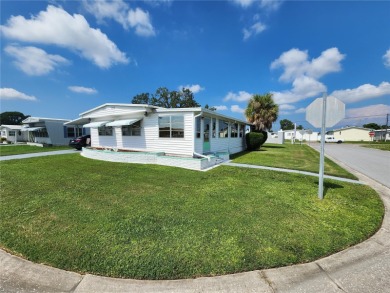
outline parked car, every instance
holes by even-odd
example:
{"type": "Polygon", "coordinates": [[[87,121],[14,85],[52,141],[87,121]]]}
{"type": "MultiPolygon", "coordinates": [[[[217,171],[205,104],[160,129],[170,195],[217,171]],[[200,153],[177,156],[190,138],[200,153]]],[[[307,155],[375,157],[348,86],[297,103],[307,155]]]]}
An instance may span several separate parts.
{"type": "Polygon", "coordinates": [[[77,150],[81,150],[82,148],[83,147],[90,146],[90,140],[91,142],[90,135],[84,135],[79,137],[78,137],[69,141],[69,146],[72,147],[76,148],[77,150]]]}
{"type": "Polygon", "coordinates": [[[326,136],[325,138],[325,142],[328,143],[337,143],[339,144],[343,142],[345,140],[338,138],[337,140],[335,137],[331,136],[326,136]]]}

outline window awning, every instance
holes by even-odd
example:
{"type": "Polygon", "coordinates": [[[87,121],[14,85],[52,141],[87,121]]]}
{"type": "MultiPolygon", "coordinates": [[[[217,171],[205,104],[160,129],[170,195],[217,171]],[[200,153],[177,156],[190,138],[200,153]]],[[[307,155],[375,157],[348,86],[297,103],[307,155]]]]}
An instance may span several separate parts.
{"type": "Polygon", "coordinates": [[[107,123],[106,126],[118,126],[131,125],[140,120],[142,119],[127,119],[125,120],[118,120],[107,123]]]}
{"type": "Polygon", "coordinates": [[[111,121],[100,121],[98,122],[93,122],[83,125],[84,128],[97,128],[105,125],[111,121]]]}
{"type": "Polygon", "coordinates": [[[35,131],[40,130],[46,128],[44,127],[30,127],[28,128],[22,128],[21,131],[35,131]]]}

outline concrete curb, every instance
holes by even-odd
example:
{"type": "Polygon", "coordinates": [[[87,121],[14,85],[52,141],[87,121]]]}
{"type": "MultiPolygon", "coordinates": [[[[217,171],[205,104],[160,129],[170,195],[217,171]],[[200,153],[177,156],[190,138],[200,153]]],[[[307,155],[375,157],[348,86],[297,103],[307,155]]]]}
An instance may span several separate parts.
{"type": "Polygon", "coordinates": [[[83,275],[54,268],[44,265],[36,264],[0,250],[0,292],[146,292],[387,292],[390,287],[390,190],[377,182],[351,169],[349,171],[368,184],[379,193],[385,207],[385,214],[382,225],[378,232],[366,241],[333,255],[308,263],[279,268],[214,277],[179,280],[157,281],[147,281],[101,277],[89,274],[83,275]]]}

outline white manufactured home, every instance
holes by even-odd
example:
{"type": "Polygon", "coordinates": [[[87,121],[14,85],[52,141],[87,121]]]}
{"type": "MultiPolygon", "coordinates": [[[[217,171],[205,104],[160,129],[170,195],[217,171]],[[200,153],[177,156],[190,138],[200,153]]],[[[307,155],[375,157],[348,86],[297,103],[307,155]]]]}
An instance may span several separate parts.
{"type": "Polygon", "coordinates": [[[29,117],[22,121],[23,125],[21,131],[26,133],[27,138],[27,142],[37,144],[62,145],[66,145],[69,143],[69,139],[66,134],[66,128],[64,128],[64,123],[68,122],[71,120],[63,119],[46,118],[38,117],[29,117]]]}
{"type": "MultiPolygon", "coordinates": [[[[171,158],[192,158],[197,157],[210,159],[209,155],[223,154],[228,155],[245,150],[245,132],[248,122],[223,115],[216,112],[201,108],[175,108],[171,109],[139,104],[111,104],[105,104],[80,114],[78,119],[65,123],[65,125],[82,126],[90,129],[91,139],[91,148],[101,150],[128,151],[139,152],[155,153],[167,155],[171,158]]],[[[84,155],[88,152],[85,148],[84,155]]]]}
{"type": "Polygon", "coordinates": [[[23,126],[19,125],[1,125],[0,128],[1,137],[5,139],[7,140],[5,141],[12,143],[25,142],[27,141],[27,137],[26,133],[21,131],[23,126]]]}

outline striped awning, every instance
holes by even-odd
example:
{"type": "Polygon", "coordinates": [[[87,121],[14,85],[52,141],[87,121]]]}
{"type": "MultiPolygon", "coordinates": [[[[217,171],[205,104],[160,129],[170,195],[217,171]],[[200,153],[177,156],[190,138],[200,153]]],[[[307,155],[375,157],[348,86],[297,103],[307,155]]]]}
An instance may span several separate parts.
{"type": "Polygon", "coordinates": [[[26,128],[24,127],[20,130],[23,131],[36,131],[46,128],[44,127],[30,127],[26,128]]]}
{"type": "Polygon", "coordinates": [[[124,120],[118,120],[107,123],[106,126],[114,126],[112,127],[118,126],[131,125],[141,120],[142,119],[128,119],[124,120]]]}
{"type": "Polygon", "coordinates": [[[97,128],[105,125],[111,121],[99,121],[97,122],[93,122],[83,125],[84,128],[97,128]]]}

